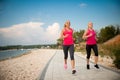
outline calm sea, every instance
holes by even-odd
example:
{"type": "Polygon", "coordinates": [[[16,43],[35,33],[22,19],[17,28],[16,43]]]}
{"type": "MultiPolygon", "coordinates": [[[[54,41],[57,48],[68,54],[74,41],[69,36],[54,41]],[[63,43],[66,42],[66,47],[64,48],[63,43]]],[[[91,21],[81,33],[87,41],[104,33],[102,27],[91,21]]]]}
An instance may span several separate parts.
{"type": "Polygon", "coordinates": [[[29,51],[31,50],[24,49],[22,50],[12,50],[0,51],[0,60],[2,60],[14,57],[19,56],[25,54],[29,51]]]}

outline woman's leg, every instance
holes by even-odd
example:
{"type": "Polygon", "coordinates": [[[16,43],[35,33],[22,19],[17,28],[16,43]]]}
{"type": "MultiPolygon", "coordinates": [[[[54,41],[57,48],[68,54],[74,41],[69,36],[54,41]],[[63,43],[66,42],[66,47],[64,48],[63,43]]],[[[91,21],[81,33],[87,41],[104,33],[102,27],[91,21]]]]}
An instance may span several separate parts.
{"type": "Polygon", "coordinates": [[[71,61],[71,65],[73,70],[75,68],[75,64],[74,55],[74,45],[71,45],[69,48],[70,55],[71,61]]]}
{"type": "Polygon", "coordinates": [[[98,68],[99,68],[97,64],[98,62],[98,50],[97,45],[93,45],[93,50],[95,54],[95,67],[98,68]]]}
{"type": "Polygon", "coordinates": [[[95,64],[97,64],[98,60],[98,50],[97,45],[93,45],[93,50],[95,54],[95,64]]]}
{"type": "Polygon", "coordinates": [[[86,49],[87,55],[87,63],[89,66],[89,60],[91,53],[91,45],[86,45],[86,49]]]}
{"type": "Polygon", "coordinates": [[[65,45],[63,45],[64,58],[64,68],[67,69],[67,64],[68,52],[69,47],[65,45]]]}
{"type": "Polygon", "coordinates": [[[87,69],[90,69],[89,63],[89,59],[91,54],[91,45],[86,45],[86,46],[87,58],[86,56],[87,60],[87,69]]]}
{"type": "Polygon", "coordinates": [[[71,61],[72,70],[72,74],[75,74],[76,73],[75,66],[74,53],[74,45],[71,45],[69,48],[70,55],[71,61]]]}

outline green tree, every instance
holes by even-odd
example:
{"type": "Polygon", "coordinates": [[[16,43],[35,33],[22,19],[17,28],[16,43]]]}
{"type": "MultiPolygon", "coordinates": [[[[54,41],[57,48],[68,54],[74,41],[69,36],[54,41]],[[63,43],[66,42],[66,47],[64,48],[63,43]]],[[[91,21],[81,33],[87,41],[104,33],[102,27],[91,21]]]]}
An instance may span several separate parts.
{"type": "Polygon", "coordinates": [[[99,35],[99,42],[104,42],[114,37],[115,36],[120,33],[120,29],[118,25],[118,27],[111,25],[110,26],[106,26],[106,27],[101,29],[99,35]]]}
{"type": "Polygon", "coordinates": [[[84,32],[84,30],[79,30],[81,31],[75,31],[73,35],[73,36],[75,39],[75,44],[77,44],[82,41],[82,36],[84,32]]]}
{"type": "Polygon", "coordinates": [[[119,34],[120,34],[120,26],[118,24],[116,27],[116,35],[119,34]]]}
{"type": "Polygon", "coordinates": [[[58,47],[60,45],[62,45],[63,41],[63,40],[59,38],[58,40],[57,38],[57,43],[58,47]]]}

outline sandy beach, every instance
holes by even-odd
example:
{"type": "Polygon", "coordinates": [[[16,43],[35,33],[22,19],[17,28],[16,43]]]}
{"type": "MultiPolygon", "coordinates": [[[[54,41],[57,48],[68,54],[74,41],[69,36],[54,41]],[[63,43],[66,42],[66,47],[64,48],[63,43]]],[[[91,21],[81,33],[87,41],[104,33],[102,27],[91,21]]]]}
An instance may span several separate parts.
{"type": "Polygon", "coordinates": [[[6,60],[0,62],[0,80],[36,80],[40,75],[40,74],[47,63],[50,59],[55,53],[56,50],[48,49],[40,49],[36,50],[33,50],[29,52],[29,54],[14,58],[6,60]]]}

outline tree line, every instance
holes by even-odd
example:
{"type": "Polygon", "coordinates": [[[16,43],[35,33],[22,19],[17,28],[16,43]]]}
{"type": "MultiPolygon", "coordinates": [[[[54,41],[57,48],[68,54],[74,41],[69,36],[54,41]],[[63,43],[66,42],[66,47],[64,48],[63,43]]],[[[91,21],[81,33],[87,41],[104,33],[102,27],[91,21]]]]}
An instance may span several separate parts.
{"type": "Polygon", "coordinates": [[[57,47],[56,44],[46,44],[48,45],[45,44],[43,45],[12,45],[4,46],[0,46],[0,50],[4,50],[17,49],[32,49],[39,48],[37,49],[44,48],[56,48],[57,47]]]}
{"type": "MultiPolygon", "coordinates": [[[[120,26],[118,25],[114,26],[116,25],[109,25],[107,26],[106,26],[100,29],[100,31],[96,31],[97,33],[98,43],[102,43],[110,39],[119,34],[120,34],[120,26]]],[[[75,41],[75,44],[79,44],[79,43],[84,41],[82,38],[82,36],[85,30],[78,30],[80,31],[75,31],[73,35],[73,36],[75,39],[74,43],[75,41]]],[[[62,40],[60,39],[61,38],[57,39],[57,45],[61,45],[62,44],[62,40]]]]}

